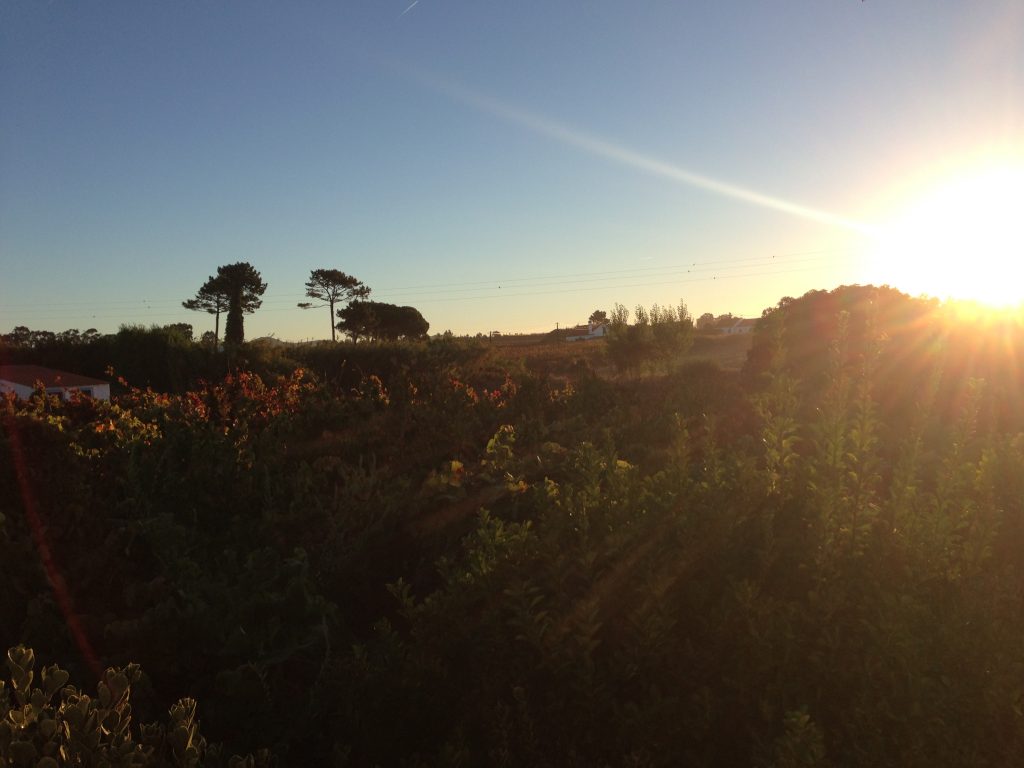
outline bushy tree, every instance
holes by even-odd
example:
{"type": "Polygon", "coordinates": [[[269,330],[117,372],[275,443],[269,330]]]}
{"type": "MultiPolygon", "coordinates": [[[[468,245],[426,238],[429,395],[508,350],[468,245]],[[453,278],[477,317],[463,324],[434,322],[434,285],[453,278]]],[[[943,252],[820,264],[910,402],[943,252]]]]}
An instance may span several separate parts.
{"type": "Polygon", "coordinates": [[[410,306],[400,306],[385,304],[379,314],[382,318],[378,328],[378,337],[391,340],[402,338],[409,339],[421,339],[425,337],[429,329],[429,324],[418,310],[410,306]]]}
{"type": "Polygon", "coordinates": [[[356,343],[363,338],[368,339],[372,337],[377,318],[371,307],[377,302],[363,301],[356,301],[337,311],[339,321],[336,325],[336,329],[341,331],[356,343]]]}
{"type": "Polygon", "coordinates": [[[164,326],[164,329],[173,333],[177,333],[186,340],[190,342],[194,341],[194,333],[193,326],[188,323],[173,323],[164,326]]]}
{"type": "Polygon", "coordinates": [[[715,318],[715,327],[719,329],[724,329],[732,326],[740,319],[731,313],[726,313],[715,318]]]}
{"type": "Polygon", "coordinates": [[[362,338],[395,340],[403,338],[412,339],[419,339],[424,337],[429,329],[429,324],[415,308],[371,301],[355,301],[337,312],[340,321],[336,327],[351,337],[354,342],[362,338]]]}
{"type": "Polygon", "coordinates": [[[607,353],[619,371],[633,371],[645,363],[654,363],[666,368],[692,345],[693,324],[685,304],[681,302],[678,307],[653,305],[649,311],[640,304],[634,310],[635,323],[629,324],[629,310],[621,304],[616,304],[611,316],[610,331],[607,338],[607,353]]]}
{"type": "Polygon", "coordinates": [[[666,364],[687,351],[692,344],[693,323],[685,303],[680,302],[678,307],[653,305],[650,312],[650,322],[654,347],[653,352],[655,356],[666,364]]]}
{"type": "Polygon", "coordinates": [[[2,341],[9,346],[18,347],[27,347],[31,346],[32,332],[27,326],[15,326],[11,332],[2,336],[2,341]]]}
{"type": "Polygon", "coordinates": [[[311,271],[310,278],[305,285],[307,296],[322,303],[300,302],[298,307],[305,309],[328,307],[331,320],[331,339],[336,342],[336,326],[334,322],[337,304],[369,297],[370,289],[357,279],[337,269],[316,269],[311,271]]]}
{"type": "Polygon", "coordinates": [[[83,332],[74,327],[57,333],[49,331],[34,331],[25,326],[17,326],[8,334],[0,335],[0,342],[10,346],[25,349],[38,349],[43,347],[55,345],[74,346],[93,343],[101,337],[96,328],[90,328],[83,332]]]}
{"type": "Polygon", "coordinates": [[[117,374],[136,386],[150,387],[162,391],[183,391],[193,379],[204,374],[202,361],[208,357],[192,343],[190,337],[174,326],[164,326],[122,325],[116,334],[112,335],[102,351],[105,355],[107,364],[113,366],[117,374]]]}
{"type": "Polygon", "coordinates": [[[606,352],[619,372],[634,371],[643,360],[647,344],[647,336],[649,332],[643,317],[639,317],[634,325],[629,325],[630,311],[623,305],[617,302],[612,310],[610,327],[606,339],[606,352]]]}

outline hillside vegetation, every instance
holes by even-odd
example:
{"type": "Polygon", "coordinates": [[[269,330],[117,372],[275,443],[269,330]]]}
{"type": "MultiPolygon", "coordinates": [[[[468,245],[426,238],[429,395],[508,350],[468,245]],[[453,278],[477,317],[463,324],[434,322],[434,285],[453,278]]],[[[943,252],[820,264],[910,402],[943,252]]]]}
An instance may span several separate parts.
{"type": "MultiPolygon", "coordinates": [[[[170,393],[129,387],[114,403],[46,398],[0,402],[0,646],[24,644],[91,690],[104,668],[139,664],[130,692],[137,722],[157,721],[183,697],[195,698],[209,766],[236,752],[287,765],[707,766],[995,766],[1024,760],[1024,407],[1020,396],[1024,335],[1017,324],[955,324],[936,306],[887,289],[845,288],[784,300],[761,319],[743,370],[726,370],[695,347],[661,369],[613,376],[598,357],[546,365],[460,341],[292,348],[274,357],[247,349],[260,374],[239,370],[170,393]]],[[[9,738],[24,706],[14,690],[0,688],[0,764],[25,765],[9,738]]]]}

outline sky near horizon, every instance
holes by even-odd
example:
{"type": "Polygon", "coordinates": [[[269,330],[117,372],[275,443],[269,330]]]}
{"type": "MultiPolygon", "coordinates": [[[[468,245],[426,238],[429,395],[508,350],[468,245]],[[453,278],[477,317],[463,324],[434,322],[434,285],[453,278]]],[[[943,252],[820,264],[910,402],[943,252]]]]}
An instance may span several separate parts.
{"type": "Polygon", "coordinates": [[[338,2],[92,2],[4,0],[0,16],[0,334],[14,327],[114,331],[123,323],[191,322],[198,332],[212,328],[212,317],[180,308],[219,265],[246,260],[268,281],[263,308],[246,318],[246,338],[269,335],[292,340],[329,337],[326,310],[298,310],[311,268],[337,268],[363,280],[376,300],[416,306],[437,332],[535,332],[584,321],[593,309],[686,302],[692,312],[754,316],[783,297],[849,283],[887,283],[917,294],[930,263],[877,249],[879,224],[949,177],[1024,159],[1024,4],[1016,0],[823,0],[711,3],[390,0],[338,2]]]}

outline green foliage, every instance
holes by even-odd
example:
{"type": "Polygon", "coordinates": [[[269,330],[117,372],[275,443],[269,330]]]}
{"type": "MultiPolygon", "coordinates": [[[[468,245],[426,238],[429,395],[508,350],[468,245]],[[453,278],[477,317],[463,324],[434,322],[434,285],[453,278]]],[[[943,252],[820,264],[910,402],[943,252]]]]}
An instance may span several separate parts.
{"type": "Polygon", "coordinates": [[[13,347],[5,355],[6,362],[35,364],[109,381],[113,378],[122,378],[132,385],[168,391],[182,392],[198,379],[214,377],[224,372],[208,352],[192,341],[190,325],[181,323],[163,326],[124,325],[115,334],[99,335],[93,328],[79,334],[74,328],[57,334],[31,331],[35,339],[34,343],[13,347]]]}
{"type": "Polygon", "coordinates": [[[621,304],[616,303],[611,315],[611,322],[606,343],[607,354],[619,371],[635,371],[645,359],[650,343],[650,330],[646,321],[646,315],[638,316],[637,321],[634,325],[629,325],[629,310],[621,304]]]}
{"type": "MultiPolygon", "coordinates": [[[[175,395],[130,389],[113,403],[0,400],[0,633],[66,662],[77,678],[85,665],[72,618],[107,666],[141,663],[149,677],[130,680],[135,709],[160,712],[186,694],[203,702],[203,734],[230,753],[266,746],[286,765],[562,765],[951,766],[1013,765],[1024,759],[1024,570],[1024,410],[1012,409],[1007,381],[995,362],[966,364],[962,348],[934,346],[936,327],[920,324],[916,348],[891,324],[917,312],[897,296],[857,293],[790,301],[766,315],[745,377],[702,362],[641,379],[603,380],[589,370],[555,381],[490,356],[485,345],[450,339],[304,347],[294,352],[308,371],[279,376],[236,373],[175,395]],[[809,343],[810,319],[828,329],[828,344],[809,343]],[[913,386],[895,377],[896,360],[914,364],[913,386]]],[[[679,338],[658,341],[659,326],[687,332],[687,315],[654,307],[636,315],[617,305],[610,322],[639,331],[659,359],[679,338]]],[[[173,716],[186,731],[196,723],[187,705],[173,716]]],[[[147,749],[146,732],[131,730],[132,744],[147,749]]],[[[20,655],[17,690],[29,689],[20,655]]],[[[99,693],[85,707],[112,709],[99,693]]]]}
{"type": "Polygon", "coordinates": [[[71,675],[55,665],[43,668],[39,680],[40,685],[35,687],[35,657],[31,648],[16,645],[7,652],[6,664],[11,680],[10,692],[5,692],[5,682],[0,678],[0,764],[7,766],[35,766],[39,768],[86,765],[121,766],[170,766],[185,768],[192,766],[225,764],[232,767],[269,765],[269,754],[263,752],[243,758],[236,756],[222,762],[218,746],[209,746],[199,732],[196,701],[186,697],[170,706],[167,721],[133,726],[131,692],[143,677],[139,666],[131,664],[122,669],[108,668],[97,685],[97,695],[93,697],[68,684],[71,675]]]}
{"type": "Polygon", "coordinates": [[[678,307],[653,305],[650,311],[639,305],[635,309],[635,324],[629,325],[629,310],[617,303],[612,313],[606,349],[609,357],[619,371],[632,372],[646,364],[665,370],[672,368],[676,360],[691,347],[693,339],[693,323],[685,304],[681,302],[678,307]]]}
{"type": "Polygon", "coordinates": [[[105,345],[105,367],[112,367],[117,375],[136,386],[153,388],[165,391],[184,391],[190,383],[192,377],[209,369],[208,361],[202,350],[183,335],[178,328],[153,326],[149,327],[124,325],[105,345]]]}
{"type": "Polygon", "coordinates": [[[347,334],[354,342],[361,338],[375,340],[423,339],[429,329],[429,325],[416,308],[365,300],[352,302],[336,313],[340,320],[336,327],[347,334]]]}

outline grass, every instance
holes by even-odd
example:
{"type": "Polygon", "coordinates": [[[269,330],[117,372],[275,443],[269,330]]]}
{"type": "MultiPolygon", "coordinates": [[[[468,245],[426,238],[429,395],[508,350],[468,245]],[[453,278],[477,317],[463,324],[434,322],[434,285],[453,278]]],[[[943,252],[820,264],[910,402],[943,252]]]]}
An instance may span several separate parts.
{"type": "Polygon", "coordinates": [[[716,363],[724,370],[739,371],[745,362],[753,341],[753,334],[742,334],[713,336],[695,335],[693,345],[683,359],[687,362],[701,360],[707,360],[716,363]]]}
{"type": "MultiPolygon", "coordinates": [[[[491,350],[490,356],[494,359],[520,359],[528,370],[535,372],[543,372],[556,377],[569,376],[583,364],[604,378],[616,378],[616,371],[605,355],[605,341],[601,339],[588,341],[568,342],[554,337],[550,334],[533,334],[491,338],[486,342],[491,350]]],[[[726,371],[738,371],[742,368],[752,344],[752,334],[710,336],[695,334],[693,347],[677,361],[681,364],[699,361],[709,361],[726,371]]]]}

